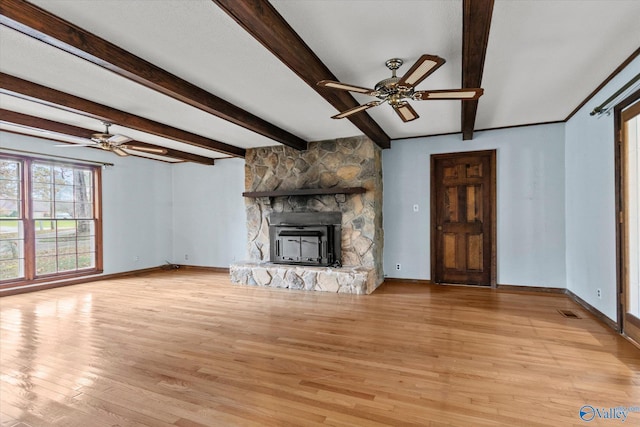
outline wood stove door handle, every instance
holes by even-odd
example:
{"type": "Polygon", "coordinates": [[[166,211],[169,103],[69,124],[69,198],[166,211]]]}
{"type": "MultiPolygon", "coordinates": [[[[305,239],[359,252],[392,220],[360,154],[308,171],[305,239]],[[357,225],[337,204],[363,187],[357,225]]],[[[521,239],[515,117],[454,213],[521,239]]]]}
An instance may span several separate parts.
{"type": "Polygon", "coordinates": [[[278,240],[276,240],[276,249],[275,247],[276,256],[280,256],[280,241],[278,240]]]}

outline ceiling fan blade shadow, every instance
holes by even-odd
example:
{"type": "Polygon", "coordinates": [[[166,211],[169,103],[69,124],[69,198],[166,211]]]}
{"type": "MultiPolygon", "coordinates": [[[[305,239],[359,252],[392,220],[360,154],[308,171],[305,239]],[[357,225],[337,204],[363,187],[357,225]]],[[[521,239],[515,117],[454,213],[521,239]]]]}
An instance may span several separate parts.
{"type": "Polygon", "coordinates": [[[410,104],[406,102],[403,102],[393,106],[394,110],[404,122],[408,122],[417,119],[419,116],[416,111],[412,108],[410,104]]]}
{"type": "Polygon", "coordinates": [[[364,104],[355,107],[344,111],[336,115],[332,116],[333,119],[340,119],[365,110],[376,106],[381,104],[384,101],[378,100],[380,101],[374,101],[364,104]]]}
{"type": "Polygon", "coordinates": [[[156,154],[167,154],[168,150],[164,148],[160,147],[150,147],[135,145],[131,145],[127,144],[129,145],[122,145],[118,147],[123,149],[132,150],[149,153],[156,154]]]}
{"type": "Polygon", "coordinates": [[[376,96],[377,92],[375,90],[354,85],[349,84],[345,84],[340,82],[328,80],[323,80],[317,83],[318,86],[327,88],[340,90],[349,91],[360,93],[372,96],[376,96]]]}
{"type": "Polygon", "coordinates": [[[398,82],[398,86],[413,87],[417,85],[446,62],[445,59],[432,55],[424,54],[414,64],[401,78],[398,82]]]}
{"type": "Polygon", "coordinates": [[[465,88],[463,89],[435,90],[415,91],[412,97],[415,101],[433,100],[476,100],[483,95],[484,90],[481,88],[465,88]]]}

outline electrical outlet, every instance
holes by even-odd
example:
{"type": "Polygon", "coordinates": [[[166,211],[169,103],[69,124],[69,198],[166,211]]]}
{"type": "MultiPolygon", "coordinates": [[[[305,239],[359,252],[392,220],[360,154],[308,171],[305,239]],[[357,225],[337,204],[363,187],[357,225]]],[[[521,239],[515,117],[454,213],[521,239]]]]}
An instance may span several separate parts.
{"type": "Polygon", "coordinates": [[[598,299],[601,299],[602,297],[602,292],[600,288],[597,288],[596,292],[597,294],[598,299]]]}
{"type": "Polygon", "coordinates": [[[137,254],[134,258],[134,261],[137,262],[141,259],[140,258],[137,254]]]}
{"type": "Polygon", "coordinates": [[[419,212],[419,206],[418,204],[414,204],[413,207],[413,212],[419,212]]]}
{"type": "Polygon", "coordinates": [[[184,259],[187,260],[189,259],[189,255],[187,254],[185,254],[184,259]]]}
{"type": "Polygon", "coordinates": [[[396,264],[396,270],[399,270],[397,271],[401,270],[401,264],[397,263],[399,264],[396,264]]]}

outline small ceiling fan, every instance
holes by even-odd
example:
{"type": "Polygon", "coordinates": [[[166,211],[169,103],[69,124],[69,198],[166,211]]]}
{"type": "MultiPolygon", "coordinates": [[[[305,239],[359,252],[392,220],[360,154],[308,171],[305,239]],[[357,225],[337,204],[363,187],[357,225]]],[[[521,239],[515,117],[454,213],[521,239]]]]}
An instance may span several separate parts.
{"type": "Polygon", "coordinates": [[[432,55],[425,54],[421,56],[411,68],[401,77],[396,77],[396,71],[403,63],[402,59],[394,58],[389,60],[384,63],[392,71],[392,76],[382,80],[375,85],[375,89],[371,89],[329,80],[323,80],[317,83],[318,86],[345,91],[356,92],[376,97],[379,99],[352,108],[333,116],[334,119],[340,119],[387,102],[405,123],[416,119],[420,117],[407,101],[412,100],[416,101],[433,100],[477,100],[483,93],[483,88],[472,88],[441,90],[414,90],[416,86],[445,63],[445,59],[432,55]]]}
{"type": "Polygon", "coordinates": [[[108,122],[103,122],[105,129],[105,133],[94,133],[91,137],[92,143],[90,143],[55,145],[58,147],[91,147],[100,148],[104,150],[110,151],[120,156],[128,156],[129,154],[126,150],[133,150],[153,154],[157,154],[162,155],[167,153],[167,149],[156,147],[152,147],[126,143],[133,140],[125,135],[117,134],[109,134],[109,128],[112,124],[108,122]]]}

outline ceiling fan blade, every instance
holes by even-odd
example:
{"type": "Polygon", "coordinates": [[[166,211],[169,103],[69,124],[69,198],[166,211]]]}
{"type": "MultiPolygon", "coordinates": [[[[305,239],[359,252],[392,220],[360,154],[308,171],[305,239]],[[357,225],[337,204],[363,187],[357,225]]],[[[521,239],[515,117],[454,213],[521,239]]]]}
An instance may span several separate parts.
{"type": "Polygon", "coordinates": [[[372,89],[361,87],[349,84],[345,84],[340,82],[328,80],[323,80],[317,83],[318,87],[319,86],[328,88],[354,92],[361,93],[373,96],[376,96],[377,92],[372,89]]]}
{"type": "Polygon", "coordinates": [[[119,156],[124,157],[130,155],[118,146],[112,146],[110,150],[119,156]]]}
{"type": "Polygon", "coordinates": [[[377,100],[379,101],[374,101],[364,104],[358,106],[347,110],[340,113],[331,117],[334,119],[340,119],[351,115],[365,110],[369,108],[374,107],[378,105],[384,101],[380,100],[377,100]]]}
{"type": "Polygon", "coordinates": [[[413,87],[417,85],[446,62],[445,59],[432,55],[428,55],[424,54],[416,62],[402,77],[398,82],[398,86],[413,87]]]}
{"type": "Polygon", "coordinates": [[[481,88],[467,88],[463,89],[439,90],[416,91],[412,98],[419,101],[422,100],[476,100],[483,94],[484,90],[481,88]]]}
{"type": "Polygon", "coordinates": [[[396,105],[393,105],[393,108],[403,121],[404,122],[408,122],[417,119],[419,116],[409,103],[405,102],[402,102],[396,105]]]}
{"type": "Polygon", "coordinates": [[[168,150],[164,148],[158,147],[149,147],[137,145],[121,145],[117,148],[120,148],[144,152],[155,154],[167,154],[168,150]]]}
{"type": "Polygon", "coordinates": [[[107,142],[111,144],[118,145],[125,143],[132,140],[132,139],[124,135],[116,134],[109,136],[106,142],[107,142]]]}

